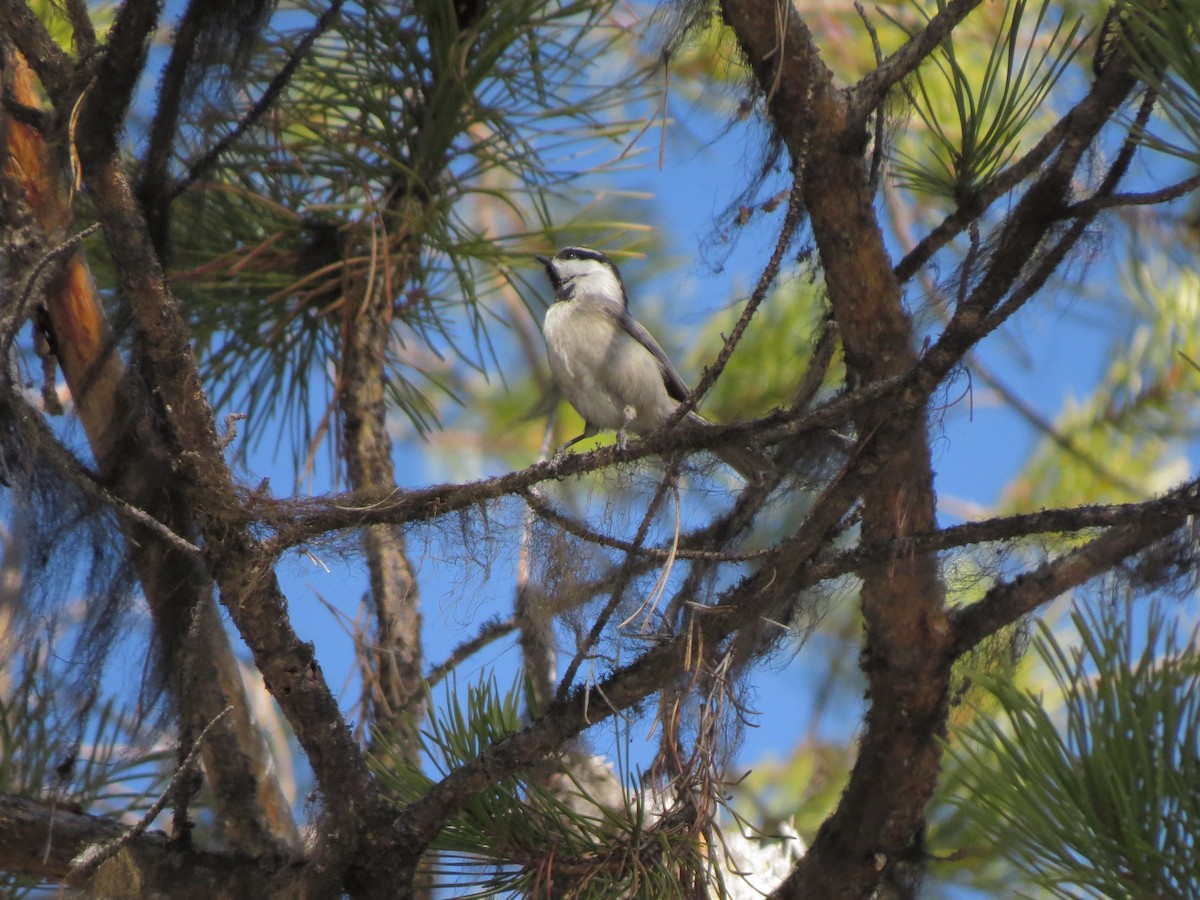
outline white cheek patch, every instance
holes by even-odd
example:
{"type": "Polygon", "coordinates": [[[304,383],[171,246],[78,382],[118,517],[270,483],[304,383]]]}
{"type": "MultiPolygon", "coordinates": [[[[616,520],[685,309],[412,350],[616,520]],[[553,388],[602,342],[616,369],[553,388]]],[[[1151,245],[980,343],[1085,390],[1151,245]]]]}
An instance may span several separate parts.
{"type": "Polygon", "coordinates": [[[568,260],[555,260],[554,266],[557,273],[573,294],[579,292],[620,300],[623,296],[623,289],[612,269],[593,260],[568,260]]]}

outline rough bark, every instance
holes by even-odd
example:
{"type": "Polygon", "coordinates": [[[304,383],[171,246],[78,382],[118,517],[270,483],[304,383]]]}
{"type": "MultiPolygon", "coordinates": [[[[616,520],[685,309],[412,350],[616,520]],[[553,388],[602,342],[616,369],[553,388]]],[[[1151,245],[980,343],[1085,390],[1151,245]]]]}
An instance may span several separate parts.
{"type": "MultiPolygon", "coordinates": [[[[860,568],[866,638],[862,659],[870,704],[856,762],[840,803],[783,889],[780,896],[826,898],[867,896],[882,883],[909,893],[912,875],[906,862],[921,845],[925,806],[936,784],[940,755],[938,740],[945,719],[951,659],[943,589],[935,556],[913,554],[860,568]]],[[[874,212],[863,154],[867,134],[844,93],[835,89],[810,34],[793,6],[752,1],[724,3],[722,8],[767,98],[772,120],[797,165],[834,317],[843,341],[850,384],[869,386],[903,373],[917,362],[913,332],[874,212]]],[[[897,540],[935,528],[933,482],[923,408],[900,417],[891,401],[861,406],[854,418],[859,435],[885,434],[892,451],[862,495],[862,537],[869,542],[897,540]]]]}
{"type": "MultiPolygon", "coordinates": [[[[728,0],[722,8],[758,79],[776,128],[792,155],[846,355],[851,391],[811,412],[785,414],[697,435],[660,434],[626,451],[604,450],[470,484],[397,491],[385,416],[383,374],[391,327],[391,298],[381,285],[365,285],[358,306],[347,311],[338,400],[350,496],[277,507],[239,492],[225,463],[178,304],[172,296],[112,140],[134,84],[123,67],[138,69],[157,3],[125,3],[99,78],[107,93],[85,120],[79,161],[135,319],[140,367],[158,404],[136,418],[152,435],[157,455],[144,469],[178,493],[144,499],[144,507],[204,546],[203,582],[177,581],[190,596],[206,591],[210,572],[271,693],[279,700],[316,775],[325,803],[316,856],[302,876],[314,893],[405,897],[424,850],[451,818],[482,789],[555,753],[583,730],[677,683],[681,672],[695,672],[697,646],[712,654],[769,611],[787,608],[804,589],[853,568],[861,576],[866,637],[862,661],[871,702],[856,762],[843,798],[780,895],[802,897],[867,897],[883,889],[910,896],[921,873],[924,810],[937,777],[950,664],[975,642],[1071,587],[1111,568],[1200,512],[1194,484],[1159,503],[942,531],[936,529],[925,404],[971,346],[1032,295],[1075,243],[1081,218],[1051,241],[1067,212],[1070,180],[1098,131],[1128,91],[1132,80],[1110,69],[1039,153],[1044,171],[997,234],[987,269],[932,349],[919,355],[902,302],[900,278],[882,243],[862,158],[865,114],[980,0],[951,1],[926,29],[864,81],[848,91],[837,91],[798,12],[772,0],[728,0]],[[675,449],[735,445],[751,434],[767,444],[792,441],[847,416],[854,419],[859,444],[794,533],[756,560],[756,570],[724,593],[715,607],[688,609],[683,628],[594,685],[545,702],[543,714],[441,780],[418,802],[395,812],[382,800],[309,646],[296,636],[272,566],[294,544],[340,529],[362,528],[379,633],[375,719],[385,721],[410,700],[421,676],[415,586],[401,535],[404,526],[526,491],[539,482],[675,449]],[[1010,582],[996,585],[983,599],[951,616],[946,612],[935,553],[940,548],[1052,528],[1104,527],[1106,533],[1010,582]],[[829,541],[861,502],[862,542],[852,551],[832,555],[829,541]],[[276,537],[264,544],[257,535],[273,528],[276,537]]],[[[0,0],[0,19],[38,60],[38,70],[59,112],[71,109],[86,72],[60,53],[22,6],[0,0]]],[[[108,378],[118,391],[129,379],[120,366],[69,363],[83,403],[108,378]]],[[[131,453],[125,428],[95,438],[115,459],[131,453]]],[[[217,627],[203,614],[177,615],[174,629],[217,627]]],[[[21,822],[22,810],[0,807],[0,830],[21,822]]],[[[54,343],[86,346],[87,334],[73,335],[63,326],[54,343]]],[[[97,401],[96,422],[111,422],[121,405],[110,398],[107,417],[97,401]]],[[[164,554],[152,565],[171,574],[178,561],[164,554]]],[[[545,647],[529,645],[526,663],[544,661],[545,647]]],[[[86,322],[85,313],[67,308],[55,316],[86,322]]],[[[981,212],[991,201],[968,198],[964,207],[981,212]]],[[[99,319],[95,345],[110,350],[99,319]]],[[[411,269],[403,260],[387,263],[394,273],[411,269]]],[[[66,285],[80,283],[67,262],[66,285]]]]}
{"type": "MultiPolygon", "coordinates": [[[[123,523],[132,559],[155,620],[163,674],[181,721],[181,740],[185,746],[229,704],[234,711],[211,732],[202,753],[226,835],[232,845],[246,852],[278,852],[299,847],[299,836],[291,811],[273,772],[269,751],[250,707],[233,652],[212,599],[212,581],[200,560],[165,540],[152,529],[127,520],[123,523]]],[[[120,358],[81,251],[76,248],[47,282],[42,296],[49,342],[69,387],[102,480],[114,494],[183,536],[195,533],[187,502],[172,487],[170,458],[155,425],[155,417],[136,371],[127,371],[120,358]]],[[[48,239],[66,239],[72,220],[65,193],[40,133],[8,116],[0,122],[7,154],[0,189],[6,192],[6,207],[48,239]]],[[[27,107],[38,105],[32,75],[20,55],[9,54],[6,65],[14,98],[27,107]]],[[[11,262],[31,268],[38,260],[29,256],[36,243],[8,256],[11,262]]]]}
{"type": "Polygon", "coordinates": [[[93,816],[28,798],[0,795],[0,870],[17,871],[39,879],[64,882],[87,891],[91,896],[126,897],[168,896],[177,900],[283,896],[296,889],[298,870],[269,855],[252,856],[192,849],[184,853],[170,845],[168,837],[160,832],[148,832],[130,840],[116,857],[101,866],[93,876],[82,880],[71,878],[72,862],[85,849],[123,838],[127,828],[109,818],[93,816]]]}
{"type": "MultiPolygon", "coordinates": [[[[414,722],[419,716],[420,704],[418,698],[423,679],[417,587],[401,528],[374,524],[363,529],[362,540],[369,577],[371,605],[375,615],[375,638],[366,652],[373,722],[392,731],[407,763],[419,765],[419,748],[414,722]]],[[[392,328],[392,299],[383,288],[388,279],[379,279],[383,283],[367,285],[358,303],[348,303],[337,404],[342,421],[343,449],[351,489],[387,493],[395,488],[395,473],[392,458],[393,443],[387,428],[384,382],[392,328]]]]}

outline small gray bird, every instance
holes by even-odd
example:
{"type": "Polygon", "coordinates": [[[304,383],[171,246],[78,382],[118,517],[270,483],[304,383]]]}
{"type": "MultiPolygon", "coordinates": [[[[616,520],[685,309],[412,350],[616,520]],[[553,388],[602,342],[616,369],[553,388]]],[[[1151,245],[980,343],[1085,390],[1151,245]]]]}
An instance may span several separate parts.
{"type": "MultiPolygon", "coordinates": [[[[555,292],[555,301],[545,313],[543,328],[550,368],[556,383],[585,422],[585,432],[558,448],[559,454],[578,441],[593,436],[601,429],[617,429],[617,445],[624,449],[627,429],[637,434],[649,434],[670,417],[690,391],[652,335],[629,314],[626,290],[617,268],[603,252],[579,247],[566,247],[551,258],[535,256],[545,268],[555,292]]],[[[768,456],[752,448],[723,448],[714,451],[750,482],[760,478],[774,467],[768,456]]],[[[713,427],[693,410],[678,425],[685,428],[713,427]]]]}

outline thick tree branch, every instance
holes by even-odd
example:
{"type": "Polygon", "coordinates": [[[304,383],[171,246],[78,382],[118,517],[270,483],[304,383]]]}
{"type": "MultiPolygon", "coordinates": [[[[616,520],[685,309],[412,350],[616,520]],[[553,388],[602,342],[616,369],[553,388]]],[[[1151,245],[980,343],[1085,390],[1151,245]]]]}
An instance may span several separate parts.
{"type": "Polygon", "coordinates": [[[91,894],[120,896],[133,885],[141,885],[141,895],[204,900],[211,898],[267,897],[285,895],[297,889],[300,869],[286,860],[241,856],[236,854],[193,849],[184,854],[169,845],[167,836],[159,832],[144,833],[129,841],[121,854],[89,878],[69,878],[74,858],[87,848],[121,839],[129,828],[108,818],[82,814],[62,806],[0,793],[0,870],[28,875],[85,889],[91,894]]]}
{"type": "MultiPolygon", "coordinates": [[[[936,782],[940,752],[936,739],[945,715],[949,670],[943,591],[935,558],[915,556],[861,569],[863,610],[867,636],[863,660],[871,702],[858,758],[841,802],[781,892],[786,896],[829,898],[867,896],[881,884],[900,889],[911,877],[905,858],[924,827],[924,809],[936,782]]],[[[764,0],[729,0],[721,5],[765,96],[774,127],[795,160],[804,160],[805,198],[834,316],[842,337],[849,379],[866,386],[900,375],[916,363],[913,333],[874,212],[862,154],[866,110],[853,104],[848,94],[836,90],[808,30],[794,6],[764,0]]],[[[893,450],[863,494],[862,534],[865,541],[884,541],[932,529],[934,525],[932,474],[921,403],[867,404],[856,410],[857,433],[876,436],[893,450]]],[[[934,31],[927,47],[916,41],[903,59],[917,60],[941,39],[934,31]]],[[[954,15],[966,15],[971,3],[953,4],[954,15]]]]}
{"type": "Polygon", "coordinates": [[[162,5],[160,0],[126,0],[119,8],[108,35],[92,80],[84,89],[84,105],[75,139],[82,152],[114,152],[117,135],[124,124],[131,99],[145,64],[149,39],[157,24],[162,5]]]}
{"type": "Polygon", "coordinates": [[[900,281],[907,281],[942,248],[981,216],[993,203],[1035,172],[1039,172],[1038,182],[1046,185],[1039,194],[1027,193],[1026,197],[1038,195],[1042,203],[1059,203],[1054,208],[1063,216],[1067,212],[1061,201],[1065,173],[1073,172],[1083,148],[1089,145],[1098,130],[1132,87],[1127,72],[1127,62],[1123,65],[1119,62],[1095,82],[1088,94],[1051,128],[1043,138],[1021,159],[1006,169],[961,205],[912,249],[894,268],[900,281]],[[1055,151],[1068,143],[1072,149],[1060,156],[1055,167],[1056,176],[1048,182],[1046,171],[1038,171],[1055,151]],[[1058,200],[1051,200],[1049,185],[1057,185],[1058,200]]]}
{"type": "Polygon", "coordinates": [[[75,67],[72,61],[59,47],[28,5],[20,0],[0,0],[0,32],[10,37],[18,50],[29,61],[56,108],[60,110],[70,94],[75,67]]]}
{"type": "Polygon", "coordinates": [[[360,867],[386,883],[395,860],[374,843],[369,851],[359,843],[375,824],[382,807],[361,752],[348,729],[309,644],[301,641],[290,625],[286,602],[273,572],[262,567],[261,547],[245,529],[246,518],[224,458],[212,411],[204,393],[182,313],[167,287],[147,230],[121,164],[114,154],[96,154],[83,157],[84,174],[117,269],[119,286],[128,301],[167,417],[179,486],[190,501],[206,546],[208,563],[220,589],[221,599],[250,649],[267,686],[281,706],[309,760],[322,792],[329,821],[322,833],[329,836],[332,865],[326,870],[332,883],[341,883],[342,865],[360,867]]]}
{"type": "MultiPolygon", "coordinates": [[[[142,382],[121,360],[81,251],[73,247],[63,266],[50,278],[44,297],[45,321],[50,343],[70,389],[104,487],[92,485],[92,491],[114,499],[133,561],[154,619],[161,657],[157,667],[179,715],[183,739],[188,742],[227,705],[234,705],[234,714],[221,723],[203,749],[222,822],[232,843],[243,851],[280,850],[299,844],[298,832],[273,772],[265,744],[247,700],[237,665],[212,598],[212,583],[200,559],[187,503],[172,489],[166,450],[142,382]]],[[[0,176],[0,218],[25,221],[42,237],[64,230],[71,220],[67,194],[40,134],[0,114],[0,143],[5,151],[0,176]]],[[[22,103],[36,103],[32,77],[19,55],[3,53],[4,77],[22,103]]],[[[9,229],[5,235],[5,257],[15,268],[33,264],[28,251],[9,229]]],[[[66,472],[79,467],[65,449],[60,463],[66,472]]],[[[41,451],[54,453],[59,444],[46,440],[41,451]]]]}

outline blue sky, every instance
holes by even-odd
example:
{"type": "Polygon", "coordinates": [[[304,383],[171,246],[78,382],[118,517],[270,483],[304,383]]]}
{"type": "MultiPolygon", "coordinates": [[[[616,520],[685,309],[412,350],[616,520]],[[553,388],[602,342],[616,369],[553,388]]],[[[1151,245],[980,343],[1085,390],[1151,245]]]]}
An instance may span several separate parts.
{"type": "MultiPolygon", "coordinates": [[[[767,258],[781,215],[770,217],[745,231],[718,273],[705,249],[720,215],[741,190],[758,153],[759,129],[729,128],[725,119],[682,100],[673,102],[672,113],[686,128],[669,129],[662,170],[657,167],[657,129],[643,139],[648,150],[639,157],[642,167],[599,178],[588,189],[648,192],[653,198],[641,202],[645,220],[662,228],[663,252],[677,264],[664,270],[632,260],[622,265],[635,313],[642,307],[682,333],[682,340],[663,342],[687,345],[687,334],[699,330],[712,312],[744,296],[767,258]]],[[[1106,365],[1117,315],[1062,295],[1051,304],[1037,303],[1009,324],[1013,343],[993,342],[982,354],[989,367],[1048,418],[1054,419],[1067,397],[1087,395],[1106,365]]],[[[946,411],[935,434],[934,451],[943,523],[958,521],[965,509],[989,507],[1023,463],[1037,437],[1024,421],[977,389],[970,403],[964,398],[946,411]]],[[[321,564],[303,555],[289,556],[278,569],[298,633],[315,644],[324,673],[348,710],[359,698],[347,620],[356,616],[366,584],[362,560],[314,551],[321,564]]],[[[454,528],[447,528],[426,545],[415,539],[411,548],[419,565],[426,659],[438,663],[487,618],[509,613],[515,580],[512,558],[499,555],[482,594],[467,586],[480,572],[443,562],[454,554],[454,528]]],[[[782,654],[759,668],[753,678],[752,707],[760,713],[756,727],[747,729],[738,759],[746,767],[764,756],[786,756],[812,700],[809,690],[825,657],[810,646],[793,655],[782,654]]],[[[286,494],[295,477],[287,451],[277,455],[269,438],[250,454],[245,480],[251,485],[268,476],[276,493],[286,494]]],[[[460,687],[492,670],[505,687],[520,661],[511,641],[502,641],[473,658],[457,673],[460,687]]],[[[416,439],[398,446],[396,459],[402,487],[418,487],[446,470],[427,456],[426,446],[416,439]]],[[[832,736],[847,737],[859,720],[851,703],[825,723],[832,736]]],[[[312,480],[301,487],[316,494],[332,489],[327,457],[319,456],[312,480]]],[[[1114,284],[1113,253],[1092,262],[1089,277],[1099,283],[1114,284]]],[[[1135,170],[1135,187],[1143,189],[1166,183],[1166,173],[1135,170]]],[[[500,329],[494,333],[504,363],[520,359],[500,329]]],[[[510,467],[510,460],[483,458],[476,476],[510,467]]],[[[603,750],[611,728],[596,734],[596,747],[603,750]]],[[[637,201],[628,206],[630,217],[639,214],[637,201]]],[[[540,274],[533,271],[530,280],[540,285],[540,274]]]]}
{"type": "MultiPolygon", "coordinates": [[[[757,132],[727,128],[722,119],[690,106],[684,110],[688,134],[670,130],[662,170],[652,163],[658,149],[641,157],[649,164],[615,178],[598,179],[594,189],[645,191],[654,197],[645,202],[647,221],[662,224],[663,252],[677,264],[647,280],[643,273],[661,268],[635,260],[622,263],[634,310],[652,308],[657,318],[682,332],[682,339],[663,343],[687,344],[688,329],[699,330],[711,312],[746,295],[774,240],[779,214],[741,236],[719,273],[704,249],[723,211],[744,186],[747,168],[757,154],[757,132]]],[[[1067,396],[1086,396],[1106,364],[1112,335],[1112,315],[1077,309],[1077,301],[1058,298],[1049,310],[1038,304],[1020,314],[1008,327],[1021,351],[1019,359],[998,341],[982,352],[989,366],[1045,416],[1053,420],[1067,396]]],[[[978,387],[945,411],[935,432],[934,452],[943,523],[960,521],[965,508],[988,508],[1020,467],[1038,437],[1025,422],[978,387]]],[[[361,563],[330,559],[331,575],[303,558],[283,565],[281,572],[300,632],[316,641],[327,673],[337,686],[351,662],[349,642],[323,605],[312,600],[316,590],[352,617],[363,589],[361,563]]],[[[431,662],[439,660],[490,616],[506,613],[512,596],[512,561],[492,568],[485,603],[463,595],[463,571],[438,565],[436,549],[421,566],[422,595],[425,606],[425,654],[431,662]]],[[[802,686],[812,681],[809,654],[769,661],[754,677],[754,706],[761,714],[758,727],[747,730],[739,759],[748,764],[766,754],[785,755],[796,737],[794,728],[808,699],[802,686]]],[[[419,441],[398,447],[398,473],[405,473],[403,486],[418,486],[446,471],[425,457],[419,441]]],[[[490,669],[510,673],[518,660],[511,642],[501,642],[469,662],[458,674],[461,684],[490,669]]],[[[272,481],[280,491],[290,475],[262,453],[250,458],[253,471],[279,471],[272,481]]],[[[479,475],[503,470],[511,461],[484,458],[479,475]]],[[[1093,263],[1091,276],[1111,278],[1111,268],[1104,262],[1093,263]]],[[[520,357],[505,355],[504,333],[496,330],[503,361],[520,357]]],[[[841,726],[851,729],[857,717],[841,715],[841,726]]],[[[329,482],[319,473],[313,484],[318,491],[329,482]]],[[[344,697],[349,703],[358,696],[353,686],[344,697]]]]}

